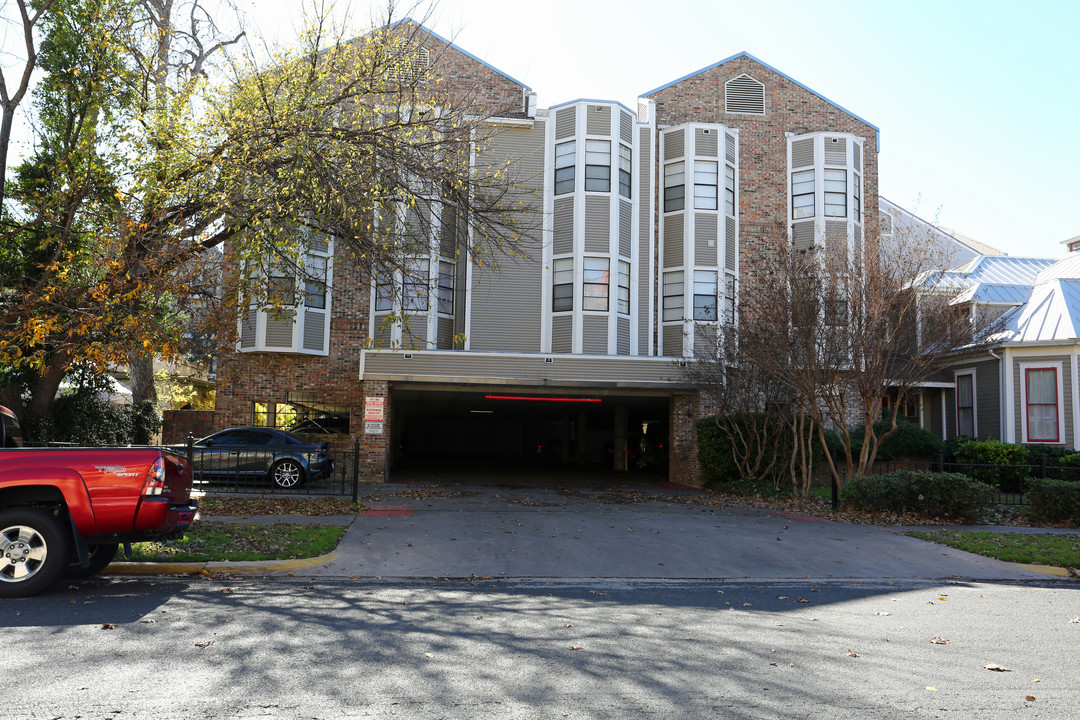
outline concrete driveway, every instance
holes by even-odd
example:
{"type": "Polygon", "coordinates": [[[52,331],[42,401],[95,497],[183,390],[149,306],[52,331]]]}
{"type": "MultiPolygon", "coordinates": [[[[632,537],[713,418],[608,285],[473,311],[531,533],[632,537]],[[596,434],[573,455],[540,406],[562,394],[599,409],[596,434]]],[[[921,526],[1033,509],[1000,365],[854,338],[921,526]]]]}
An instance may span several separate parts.
{"type": "Polygon", "coordinates": [[[331,562],[288,572],[293,575],[343,577],[686,578],[866,578],[1014,580],[1047,579],[1044,573],[901,536],[898,529],[831,522],[823,519],[762,510],[723,507],[712,497],[695,491],[642,484],[605,487],[442,482],[436,485],[389,485],[367,490],[365,500],[373,510],[353,521],[331,562]]]}

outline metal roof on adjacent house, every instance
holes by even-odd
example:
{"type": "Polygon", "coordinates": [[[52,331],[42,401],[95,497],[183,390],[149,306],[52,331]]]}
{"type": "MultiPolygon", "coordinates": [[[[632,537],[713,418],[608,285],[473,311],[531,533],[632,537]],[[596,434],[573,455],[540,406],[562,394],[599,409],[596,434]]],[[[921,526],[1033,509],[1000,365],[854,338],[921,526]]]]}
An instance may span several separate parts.
{"type": "Polygon", "coordinates": [[[1054,265],[1056,261],[1051,259],[1002,256],[987,256],[983,255],[974,259],[962,267],[944,272],[933,284],[936,289],[945,290],[961,290],[984,283],[1002,285],[1033,285],[1039,273],[1054,265]]]}
{"type": "Polygon", "coordinates": [[[956,305],[971,302],[983,304],[998,304],[1017,305],[1026,302],[1032,293],[1032,285],[1011,285],[991,283],[979,283],[968,288],[951,300],[950,304],[956,305]]]}
{"type": "Polygon", "coordinates": [[[1027,343],[1031,342],[1074,341],[1080,338],[1080,278],[1068,279],[1053,279],[1036,285],[1028,302],[1003,316],[1005,327],[1001,332],[995,334],[995,340],[1004,343],[1027,343]]]}

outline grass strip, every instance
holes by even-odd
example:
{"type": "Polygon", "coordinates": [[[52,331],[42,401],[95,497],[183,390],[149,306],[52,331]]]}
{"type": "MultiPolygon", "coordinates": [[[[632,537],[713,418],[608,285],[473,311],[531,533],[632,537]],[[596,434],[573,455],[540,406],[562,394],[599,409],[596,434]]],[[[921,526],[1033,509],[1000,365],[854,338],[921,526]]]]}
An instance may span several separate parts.
{"type": "Polygon", "coordinates": [[[181,538],[167,541],[132,543],[133,561],[153,562],[253,561],[307,558],[323,555],[335,549],[345,530],[341,527],[324,525],[270,524],[254,524],[223,522],[197,522],[190,527],[181,538]]]}
{"type": "Polygon", "coordinates": [[[958,549],[1009,562],[1070,568],[1080,568],[1080,535],[1070,534],[1045,534],[1003,533],[983,531],[971,532],[938,530],[934,531],[909,531],[906,535],[958,549]]]}

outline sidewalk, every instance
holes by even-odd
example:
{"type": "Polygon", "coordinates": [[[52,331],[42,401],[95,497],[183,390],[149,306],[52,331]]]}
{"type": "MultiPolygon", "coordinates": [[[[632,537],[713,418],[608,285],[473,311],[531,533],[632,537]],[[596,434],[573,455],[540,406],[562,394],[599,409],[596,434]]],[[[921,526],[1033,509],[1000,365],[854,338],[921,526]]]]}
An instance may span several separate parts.
{"type": "MultiPolygon", "coordinates": [[[[201,521],[279,522],[331,524],[348,527],[335,553],[307,560],[169,565],[114,563],[108,573],[183,572],[273,574],[319,577],[532,577],[591,578],[595,577],[788,579],[792,578],[1038,580],[1069,575],[1062,569],[1018,565],[971,554],[899,535],[910,528],[854,525],[766,510],[715,507],[692,489],[635,489],[631,496],[593,488],[522,487],[453,485],[435,489],[390,485],[364,489],[369,512],[358,516],[268,516],[248,518],[212,517],[201,521]]],[[[947,529],[1053,532],[1038,529],[960,526],[947,529]]]]}

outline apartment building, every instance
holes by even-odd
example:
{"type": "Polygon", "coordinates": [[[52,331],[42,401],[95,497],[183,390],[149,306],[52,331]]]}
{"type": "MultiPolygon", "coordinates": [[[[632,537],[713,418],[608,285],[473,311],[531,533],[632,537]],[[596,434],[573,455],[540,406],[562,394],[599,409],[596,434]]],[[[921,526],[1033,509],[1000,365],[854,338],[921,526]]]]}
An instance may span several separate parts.
{"type": "MultiPolygon", "coordinates": [[[[434,227],[429,249],[409,272],[376,279],[334,256],[332,238],[314,249],[326,279],[289,318],[248,308],[241,323],[239,341],[219,358],[216,428],[248,424],[287,425],[299,414],[333,418],[342,442],[360,440],[365,480],[384,478],[396,468],[427,462],[443,467],[595,468],[606,472],[666,467],[672,482],[700,484],[693,422],[710,410],[681,374],[688,358],[711,355],[725,328],[738,324],[740,288],[756,280],[747,269],[754,254],[779,244],[843,246],[849,257],[861,258],[865,239],[878,233],[878,128],[748,53],[740,53],[641,94],[634,109],[614,100],[579,99],[539,109],[535,91],[433,33],[424,33],[424,41],[445,60],[431,71],[491,98],[497,134],[477,152],[476,163],[510,160],[524,182],[528,222],[516,257],[503,260],[496,269],[455,252],[455,244],[470,241],[451,217],[432,209],[422,224],[434,227]]],[[[405,209],[392,222],[409,223],[405,209]]]]}

